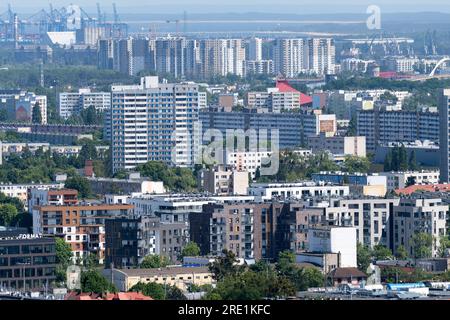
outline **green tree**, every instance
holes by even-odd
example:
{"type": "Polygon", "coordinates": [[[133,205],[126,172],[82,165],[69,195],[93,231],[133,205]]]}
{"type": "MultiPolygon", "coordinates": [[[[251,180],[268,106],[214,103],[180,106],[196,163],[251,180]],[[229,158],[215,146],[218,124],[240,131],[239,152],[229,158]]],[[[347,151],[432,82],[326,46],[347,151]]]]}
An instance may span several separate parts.
{"type": "Polygon", "coordinates": [[[0,205],[0,225],[8,226],[12,225],[11,224],[18,215],[19,214],[17,209],[14,205],[10,204],[2,204],[4,205],[0,205]]]}
{"type": "Polygon", "coordinates": [[[70,245],[62,238],[55,238],[55,243],[56,261],[57,265],[56,270],[56,281],[61,283],[66,281],[66,273],[67,267],[71,264],[72,260],[72,250],[70,245]]]}
{"type": "Polygon", "coordinates": [[[196,242],[191,241],[182,249],[181,254],[181,259],[180,259],[181,261],[183,257],[190,256],[199,256],[200,254],[200,249],[196,242]]]}
{"type": "Polygon", "coordinates": [[[404,260],[408,258],[408,253],[406,249],[403,245],[401,245],[397,247],[395,257],[400,260],[404,260]]]}
{"type": "Polygon", "coordinates": [[[276,264],[276,268],[279,273],[286,276],[291,277],[295,271],[296,268],[295,263],[295,254],[290,251],[286,250],[281,252],[280,252],[278,256],[278,260],[276,264]]]}
{"type": "Polygon", "coordinates": [[[89,181],[85,178],[78,175],[75,176],[67,179],[65,183],[65,187],[69,189],[74,189],[78,191],[79,195],[79,197],[84,198],[91,196],[92,192],[91,186],[89,181]]]}
{"type": "Polygon", "coordinates": [[[150,282],[145,284],[141,282],[139,282],[130,289],[130,291],[135,292],[140,292],[146,296],[148,296],[156,300],[163,300],[165,297],[165,290],[163,285],[154,282],[150,282]]]}
{"type": "Polygon", "coordinates": [[[110,292],[114,293],[118,291],[114,284],[110,283],[98,270],[89,270],[81,273],[81,288],[82,292],[91,292],[99,294],[102,294],[110,292]]]}
{"type": "Polygon", "coordinates": [[[36,102],[33,107],[32,110],[32,123],[39,124],[43,123],[42,122],[42,117],[39,103],[37,102],[36,102]]]}
{"type": "Polygon", "coordinates": [[[372,253],[370,248],[369,247],[358,242],[357,247],[357,265],[359,270],[363,272],[366,272],[372,260],[372,253]]]}
{"type": "Polygon", "coordinates": [[[450,240],[448,235],[444,236],[441,236],[439,239],[439,244],[438,255],[441,257],[446,257],[448,249],[450,248],[450,240]]]}
{"type": "Polygon", "coordinates": [[[324,283],[324,277],[322,273],[319,269],[312,267],[311,268],[307,267],[308,268],[302,268],[298,269],[297,273],[295,276],[295,283],[297,290],[301,291],[305,291],[309,288],[314,287],[322,287],[324,283]]]}
{"type": "Polygon", "coordinates": [[[160,268],[165,267],[169,264],[169,260],[166,256],[156,255],[147,255],[143,260],[141,264],[140,263],[140,268],[160,268]]]}
{"type": "Polygon", "coordinates": [[[410,153],[408,164],[409,170],[415,171],[418,170],[417,160],[416,158],[416,154],[415,150],[411,150],[413,151],[410,153]]]}
{"type": "Polygon", "coordinates": [[[281,276],[277,276],[275,272],[271,272],[268,274],[255,272],[250,270],[241,273],[228,275],[218,282],[217,287],[206,295],[205,299],[240,300],[260,300],[264,298],[286,297],[295,294],[295,286],[285,277],[281,276]]]}
{"type": "Polygon", "coordinates": [[[408,158],[407,151],[404,145],[402,145],[399,149],[399,170],[402,171],[407,171],[408,169],[408,158]]]}
{"type": "Polygon", "coordinates": [[[373,247],[372,254],[375,260],[384,260],[391,259],[393,256],[391,250],[385,246],[381,245],[382,244],[378,244],[373,247]]]}
{"type": "Polygon", "coordinates": [[[368,173],[370,169],[371,164],[369,160],[365,157],[351,156],[347,155],[345,158],[344,163],[344,167],[346,172],[353,173],[368,173]]]}
{"type": "Polygon", "coordinates": [[[411,238],[410,242],[413,248],[413,257],[416,259],[426,258],[430,258],[432,255],[432,249],[433,239],[432,235],[431,235],[427,233],[422,232],[414,234],[411,238]]]}
{"type": "Polygon", "coordinates": [[[242,270],[237,264],[239,260],[237,259],[235,254],[231,251],[226,250],[224,249],[221,256],[220,256],[214,261],[208,265],[209,269],[213,275],[214,279],[219,281],[223,280],[226,276],[232,276],[237,274],[242,270]]]}

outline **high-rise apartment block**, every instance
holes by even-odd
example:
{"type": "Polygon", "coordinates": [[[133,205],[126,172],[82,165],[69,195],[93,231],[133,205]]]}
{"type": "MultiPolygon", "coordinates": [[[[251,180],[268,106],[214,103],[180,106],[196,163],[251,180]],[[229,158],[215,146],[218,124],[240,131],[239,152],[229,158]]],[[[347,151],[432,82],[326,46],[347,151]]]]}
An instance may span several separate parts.
{"type": "Polygon", "coordinates": [[[439,97],[439,135],[440,157],[440,180],[445,183],[450,182],[450,129],[450,89],[443,89],[439,97]]]}
{"type": "Polygon", "coordinates": [[[197,155],[200,142],[198,124],[199,111],[198,96],[198,85],[190,83],[166,84],[158,83],[158,77],[146,77],[141,79],[140,85],[119,86],[112,86],[112,106],[110,116],[112,155],[114,172],[120,169],[132,169],[149,161],[161,161],[167,164],[182,167],[193,166],[197,155]]]}

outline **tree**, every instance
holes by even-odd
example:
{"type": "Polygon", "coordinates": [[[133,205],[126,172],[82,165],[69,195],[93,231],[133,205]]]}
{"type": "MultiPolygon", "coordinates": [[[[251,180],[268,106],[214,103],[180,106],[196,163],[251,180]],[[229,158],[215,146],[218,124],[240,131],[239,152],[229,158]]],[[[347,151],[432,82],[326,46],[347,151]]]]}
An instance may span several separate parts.
{"type": "Polygon", "coordinates": [[[66,271],[68,267],[72,261],[72,250],[70,245],[62,238],[55,238],[55,243],[56,261],[57,265],[56,270],[56,281],[61,283],[66,281],[66,271]]]}
{"type": "Polygon", "coordinates": [[[33,107],[32,110],[32,123],[37,124],[41,124],[42,122],[42,118],[40,106],[38,102],[36,102],[33,107]]]}
{"type": "Polygon", "coordinates": [[[323,286],[324,282],[324,277],[322,273],[319,269],[313,267],[309,267],[305,268],[299,268],[295,277],[295,283],[297,290],[301,291],[305,291],[309,288],[314,287],[319,287],[323,286]]]}
{"type": "Polygon", "coordinates": [[[372,258],[371,259],[372,254],[370,249],[369,247],[358,242],[357,247],[357,261],[358,269],[363,272],[366,272],[371,262],[372,258]]]}
{"type": "Polygon", "coordinates": [[[392,253],[390,249],[380,244],[376,244],[378,245],[375,245],[372,251],[372,254],[375,260],[385,260],[390,259],[393,257],[392,253]]]}
{"type": "Polygon", "coordinates": [[[415,150],[412,150],[412,153],[411,151],[408,163],[409,170],[416,171],[418,168],[416,157],[416,153],[415,150]]]}
{"type": "Polygon", "coordinates": [[[196,242],[190,241],[182,250],[181,255],[181,259],[182,261],[183,257],[190,256],[199,256],[200,254],[200,249],[196,242]]]}
{"type": "Polygon", "coordinates": [[[91,196],[92,192],[91,186],[89,182],[86,178],[77,175],[75,176],[67,179],[65,183],[65,187],[69,189],[74,189],[78,191],[79,195],[79,197],[84,198],[91,196]]]}
{"type": "Polygon", "coordinates": [[[401,245],[397,247],[395,257],[400,260],[404,260],[408,258],[408,253],[406,249],[403,245],[401,245]]]}
{"type": "Polygon", "coordinates": [[[147,255],[143,260],[141,264],[140,263],[140,268],[158,268],[165,267],[169,264],[169,260],[166,256],[154,255],[147,255]]]}
{"type": "Polygon", "coordinates": [[[205,299],[238,300],[260,300],[264,298],[272,298],[289,296],[295,294],[295,286],[286,277],[277,275],[273,270],[268,273],[262,273],[249,270],[236,274],[232,274],[225,276],[222,280],[218,282],[216,288],[206,294],[205,299]]]}
{"type": "Polygon", "coordinates": [[[139,282],[130,289],[130,291],[135,292],[140,292],[146,296],[152,297],[153,299],[158,300],[163,300],[165,297],[165,290],[163,285],[154,282],[150,282],[145,284],[141,282],[139,282]]]}
{"type": "Polygon", "coordinates": [[[399,149],[399,170],[402,171],[407,171],[408,169],[408,158],[407,151],[404,145],[402,145],[399,149]]]}
{"type": "Polygon", "coordinates": [[[413,235],[410,240],[410,244],[412,245],[413,249],[413,257],[416,259],[426,258],[430,258],[432,255],[432,249],[433,239],[432,235],[431,235],[427,233],[421,232],[413,235]]]}
{"type": "Polygon", "coordinates": [[[346,172],[353,173],[368,173],[370,169],[371,164],[369,160],[365,157],[351,156],[347,155],[345,158],[344,163],[344,167],[346,172]]]}
{"type": "Polygon", "coordinates": [[[209,264],[209,269],[213,275],[214,279],[218,281],[223,280],[226,276],[230,276],[238,274],[242,270],[237,264],[238,260],[233,252],[228,250],[224,249],[221,256],[219,256],[216,260],[209,264]]]}
{"type": "Polygon", "coordinates": [[[18,211],[16,207],[14,205],[10,204],[2,204],[4,205],[0,205],[0,225],[9,226],[10,226],[12,221],[18,216],[18,211]]]}
{"type": "Polygon", "coordinates": [[[192,191],[196,189],[197,183],[192,170],[188,168],[170,168],[165,164],[161,162],[155,161],[150,161],[146,163],[137,167],[136,170],[140,172],[142,176],[147,177],[154,181],[163,181],[164,185],[169,189],[175,191],[192,191]]]}
{"type": "Polygon", "coordinates": [[[441,257],[445,257],[447,256],[447,252],[450,247],[450,240],[448,235],[444,236],[441,236],[439,239],[439,244],[438,255],[441,257]]]}
{"type": "Polygon", "coordinates": [[[291,277],[295,271],[296,267],[295,266],[295,254],[290,251],[286,250],[281,252],[280,252],[278,256],[278,260],[276,266],[277,271],[281,274],[286,276],[291,277]]]}
{"type": "Polygon", "coordinates": [[[118,291],[114,284],[110,283],[98,270],[89,270],[81,273],[81,288],[82,292],[91,292],[99,294],[102,294],[110,292],[114,293],[118,291]]]}
{"type": "Polygon", "coordinates": [[[391,171],[392,169],[392,152],[390,151],[389,150],[385,158],[384,163],[384,171],[387,172],[391,171]]]}

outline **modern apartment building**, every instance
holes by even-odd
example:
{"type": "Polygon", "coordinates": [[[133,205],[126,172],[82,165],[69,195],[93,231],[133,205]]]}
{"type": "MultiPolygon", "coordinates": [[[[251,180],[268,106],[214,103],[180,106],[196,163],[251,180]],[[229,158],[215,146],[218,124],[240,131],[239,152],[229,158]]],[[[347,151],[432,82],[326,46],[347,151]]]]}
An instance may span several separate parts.
{"type": "Polygon", "coordinates": [[[249,195],[255,196],[255,199],[265,200],[269,200],[273,198],[296,199],[301,199],[306,197],[337,196],[345,196],[349,194],[349,187],[322,183],[318,183],[310,181],[294,183],[256,183],[251,185],[248,190],[249,195]]]}
{"type": "Polygon", "coordinates": [[[115,268],[121,268],[138,267],[142,262],[145,256],[149,255],[160,254],[157,245],[157,231],[159,224],[159,218],[155,217],[142,216],[137,218],[129,217],[119,217],[105,220],[105,265],[108,269],[112,266],[115,268]]]}
{"type": "Polygon", "coordinates": [[[336,198],[328,200],[329,205],[325,209],[325,219],[329,225],[356,227],[356,238],[359,243],[372,247],[378,244],[382,244],[392,248],[392,239],[390,238],[393,233],[392,219],[394,210],[394,206],[398,205],[400,199],[387,199],[367,197],[356,198],[347,197],[343,198],[336,198]]]}
{"type": "Polygon", "coordinates": [[[79,258],[84,258],[93,253],[101,264],[104,260],[105,238],[105,219],[131,214],[133,206],[125,204],[93,204],[83,203],[75,205],[51,205],[35,206],[32,213],[33,219],[33,233],[38,234],[51,235],[63,238],[66,242],[70,244],[72,249],[74,261],[79,258]]]}
{"type": "Polygon", "coordinates": [[[240,259],[253,259],[257,260],[264,259],[276,259],[281,251],[288,250],[299,252],[307,248],[308,237],[307,235],[309,227],[321,224],[323,212],[322,208],[306,208],[303,202],[291,202],[277,201],[240,203],[229,201],[223,203],[209,204],[203,206],[203,212],[192,213],[189,218],[191,240],[199,244],[202,255],[219,255],[223,249],[232,250],[240,259]]]}
{"type": "Polygon", "coordinates": [[[78,191],[71,189],[59,189],[37,188],[30,188],[28,194],[28,205],[29,213],[32,214],[34,206],[55,205],[76,205],[78,202],[78,191]]]}
{"type": "Polygon", "coordinates": [[[182,167],[193,166],[197,157],[200,140],[200,133],[197,125],[199,108],[198,101],[198,86],[194,84],[181,83],[177,84],[166,84],[158,83],[158,77],[146,77],[141,79],[141,85],[121,86],[112,86],[111,130],[112,138],[112,160],[114,173],[121,169],[129,170],[149,161],[161,161],[167,164],[182,167]]]}
{"type": "Polygon", "coordinates": [[[440,244],[440,237],[446,236],[446,224],[448,212],[448,205],[443,203],[441,199],[405,198],[400,200],[399,204],[394,207],[393,216],[393,227],[389,236],[393,239],[391,248],[395,254],[399,246],[404,246],[410,256],[414,257],[417,253],[414,246],[413,236],[419,233],[425,233],[432,236],[432,245],[430,250],[433,257],[437,257],[440,244]]]}
{"type": "Polygon", "coordinates": [[[28,290],[39,290],[45,287],[49,287],[56,278],[56,258],[55,239],[44,237],[40,235],[29,235],[26,229],[0,227],[0,285],[3,289],[28,290]]]}

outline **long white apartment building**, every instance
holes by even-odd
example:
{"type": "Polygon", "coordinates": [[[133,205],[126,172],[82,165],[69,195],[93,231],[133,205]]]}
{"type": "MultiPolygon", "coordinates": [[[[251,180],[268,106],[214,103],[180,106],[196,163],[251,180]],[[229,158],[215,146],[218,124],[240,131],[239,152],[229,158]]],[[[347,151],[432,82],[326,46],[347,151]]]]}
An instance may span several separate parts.
{"type": "Polygon", "coordinates": [[[318,197],[327,196],[332,197],[349,195],[349,186],[342,186],[330,184],[311,182],[313,181],[304,181],[306,182],[292,183],[256,183],[251,185],[248,190],[248,194],[255,197],[257,201],[269,200],[273,198],[284,198],[301,199],[305,197],[318,197]]]}
{"type": "Polygon", "coordinates": [[[167,164],[182,167],[194,166],[200,145],[199,118],[198,85],[190,83],[177,83],[173,84],[159,83],[158,77],[143,77],[139,85],[117,86],[112,86],[112,105],[110,119],[113,172],[122,169],[128,170],[150,161],[161,161],[167,164]]]}
{"type": "Polygon", "coordinates": [[[406,187],[410,183],[417,185],[439,184],[440,170],[422,170],[420,171],[392,172],[383,172],[379,174],[387,177],[387,187],[388,191],[392,191],[398,189],[402,189],[406,187]]]}
{"type": "Polygon", "coordinates": [[[98,111],[104,111],[108,110],[111,106],[111,93],[107,92],[92,92],[90,88],[83,88],[76,92],[63,92],[59,94],[59,114],[61,118],[68,119],[71,115],[76,114],[92,106],[98,111]]]}
{"type": "Polygon", "coordinates": [[[131,204],[134,206],[133,210],[133,214],[137,216],[146,215],[155,216],[155,215],[160,217],[162,222],[171,222],[169,223],[181,222],[188,223],[189,219],[188,218],[190,213],[198,213],[203,211],[203,205],[214,203],[223,203],[228,201],[245,203],[252,201],[256,198],[252,196],[240,196],[236,195],[228,196],[207,196],[199,194],[171,194],[161,195],[135,194],[127,199],[127,204],[131,204]]]}

